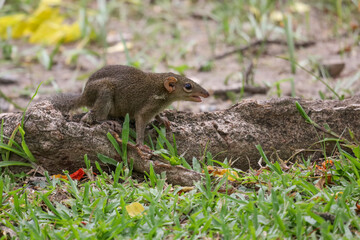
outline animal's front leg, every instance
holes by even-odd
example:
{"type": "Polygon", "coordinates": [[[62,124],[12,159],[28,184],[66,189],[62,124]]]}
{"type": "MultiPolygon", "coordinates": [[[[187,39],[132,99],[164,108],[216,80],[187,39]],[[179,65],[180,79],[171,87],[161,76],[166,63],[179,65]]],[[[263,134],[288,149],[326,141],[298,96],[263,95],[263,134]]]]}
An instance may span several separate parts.
{"type": "Polygon", "coordinates": [[[136,146],[142,151],[151,154],[152,152],[152,151],[148,146],[144,145],[144,134],[147,122],[147,119],[144,119],[144,116],[138,115],[139,116],[135,116],[136,126],[136,146]]]}
{"type": "Polygon", "coordinates": [[[143,116],[139,114],[140,115],[136,115],[135,118],[136,124],[135,122],[136,128],[136,141],[137,145],[141,146],[144,145],[144,133],[146,125],[146,121],[145,123],[143,116]]]}

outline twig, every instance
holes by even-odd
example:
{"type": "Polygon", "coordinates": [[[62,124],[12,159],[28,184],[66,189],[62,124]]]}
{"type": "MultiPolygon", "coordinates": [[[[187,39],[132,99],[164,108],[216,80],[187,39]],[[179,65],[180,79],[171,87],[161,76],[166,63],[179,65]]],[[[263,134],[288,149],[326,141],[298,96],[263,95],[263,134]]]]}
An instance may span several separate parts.
{"type": "Polygon", "coordinates": [[[253,72],[254,73],[253,71],[254,65],[253,61],[251,61],[246,70],[244,74],[244,82],[247,84],[249,84],[249,81],[252,80],[253,80],[253,74],[254,76],[253,72]]]}
{"type": "Polygon", "coordinates": [[[228,95],[227,94],[228,92],[239,93],[242,91],[246,93],[253,94],[265,94],[268,92],[269,88],[267,87],[262,87],[246,85],[246,86],[239,87],[230,89],[225,89],[215,90],[213,93],[214,96],[219,97],[222,99],[228,99],[228,95]]]}
{"type": "MultiPolygon", "coordinates": [[[[253,48],[263,44],[268,44],[287,45],[287,42],[282,40],[268,40],[264,39],[266,40],[257,40],[245,46],[240,47],[235,49],[221,54],[214,57],[215,60],[219,60],[229,56],[236,53],[242,53],[251,48],[253,48]]],[[[311,41],[307,41],[305,42],[301,42],[295,43],[295,47],[297,48],[304,47],[308,47],[313,45],[317,42],[311,41]]]]}
{"type": "Polygon", "coordinates": [[[207,19],[205,20],[209,20],[217,22],[218,21],[211,16],[206,14],[198,13],[195,12],[191,14],[191,17],[195,19],[203,20],[207,19]]]}
{"type": "Polygon", "coordinates": [[[7,85],[14,84],[18,83],[18,81],[14,79],[5,77],[0,77],[0,84],[7,85]]]}

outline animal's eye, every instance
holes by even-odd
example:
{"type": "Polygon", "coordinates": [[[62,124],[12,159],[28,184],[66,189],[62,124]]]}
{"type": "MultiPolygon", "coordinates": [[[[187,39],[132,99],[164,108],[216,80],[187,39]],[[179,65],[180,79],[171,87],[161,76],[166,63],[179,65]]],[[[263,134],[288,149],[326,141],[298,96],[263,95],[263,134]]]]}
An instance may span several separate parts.
{"type": "Polygon", "coordinates": [[[190,83],[186,83],[184,86],[185,90],[191,91],[190,90],[192,89],[192,85],[190,83]]]}

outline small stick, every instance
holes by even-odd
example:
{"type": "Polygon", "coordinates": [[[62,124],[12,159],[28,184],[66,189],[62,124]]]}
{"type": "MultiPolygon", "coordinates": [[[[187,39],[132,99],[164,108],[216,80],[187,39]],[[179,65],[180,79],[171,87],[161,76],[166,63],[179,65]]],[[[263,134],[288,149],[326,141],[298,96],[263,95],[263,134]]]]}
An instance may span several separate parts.
{"type": "MultiPolygon", "coordinates": [[[[235,49],[221,54],[214,57],[215,60],[219,60],[227,57],[233,54],[238,53],[242,53],[251,48],[256,47],[263,44],[268,44],[287,45],[287,42],[282,40],[270,40],[264,39],[266,40],[257,40],[245,46],[240,47],[235,49]]],[[[297,48],[304,47],[308,47],[313,45],[316,43],[313,41],[306,41],[308,42],[303,42],[295,43],[295,47],[297,48]]]]}

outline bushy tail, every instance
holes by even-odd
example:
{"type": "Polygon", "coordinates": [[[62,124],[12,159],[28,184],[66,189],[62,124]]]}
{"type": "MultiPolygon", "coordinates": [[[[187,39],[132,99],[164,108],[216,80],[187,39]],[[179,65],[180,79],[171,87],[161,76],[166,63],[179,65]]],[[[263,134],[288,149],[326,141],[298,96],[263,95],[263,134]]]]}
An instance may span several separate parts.
{"type": "Polygon", "coordinates": [[[58,94],[50,98],[50,100],[55,108],[61,111],[62,112],[69,112],[69,111],[80,107],[83,106],[81,99],[81,94],[77,94],[72,93],[68,94],[58,94]]]}

